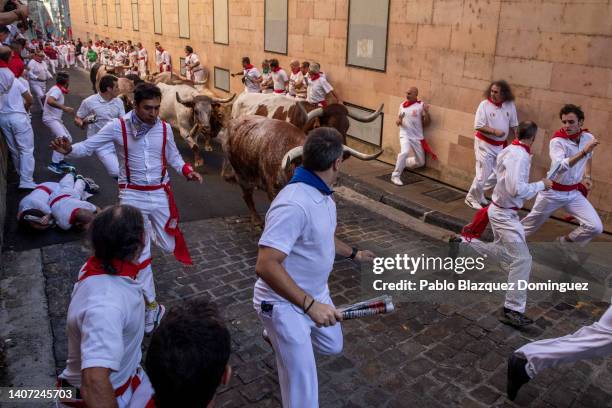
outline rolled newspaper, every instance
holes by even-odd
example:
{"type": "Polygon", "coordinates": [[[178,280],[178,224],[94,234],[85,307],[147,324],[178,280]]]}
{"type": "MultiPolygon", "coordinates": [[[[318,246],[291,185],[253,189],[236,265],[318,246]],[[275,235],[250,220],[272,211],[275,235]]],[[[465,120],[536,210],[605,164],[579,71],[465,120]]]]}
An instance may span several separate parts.
{"type": "Polygon", "coordinates": [[[84,118],[83,117],[83,122],[89,124],[95,123],[97,121],[97,117],[95,113],[90,115],[89,115],[84,118]]]}
{"type": "Polygon", "coordinates": [[[390,313],[394,311],[394,307],[391,296],[387,295],[378,297],[339,308],[338,309],[342,314],[343,320],[347,320],[382,314],[390,313]]]}

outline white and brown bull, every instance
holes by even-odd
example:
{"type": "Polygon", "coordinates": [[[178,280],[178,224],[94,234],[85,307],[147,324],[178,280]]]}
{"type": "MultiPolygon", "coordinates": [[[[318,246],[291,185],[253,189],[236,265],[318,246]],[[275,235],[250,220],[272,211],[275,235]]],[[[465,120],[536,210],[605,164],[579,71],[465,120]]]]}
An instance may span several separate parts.
{"type": "Polygon", "coordinates": [[[160,118],[166,121],[172,126],[178,130],[181,136],[188,144],[194,154],[194,166],[200,166],[204,164],[200,151],[198,140],[201,135],[204,145],[204,149],[208,151],[212,150],[210,140],[217,135],[229,118],[229,112],[225,105],[233,100],[236,94],[224,99],[219,98],[209,90],[199,91],[189,85],[169,85],[161,83],[157,85],[161,91],[162,95],[160,110],[160,118]]]}
{"type": "MultiPolygon", "coordinates": [[[[325,126],[333,127],[340,131],[344,139],[348,128],[348,120],[344,112],[345,125],[341,114],[332,115],[330,111],[327,118],[323,118],[324,110],[319,108],[307,114],[305,127],[301,129],[288,122],[255,115],[248,115],[230,120],[227,127],[220,136],[225,156],[222,175],[227,181],[237,182],[241,187],[244,199],[250,212],[252,222],[256,225],[262,225],[262,220],[255,208],[253,197],[254,188],[264,190],[271,201],[292,177],[296,164],[301,158],[301,151],[309,130],[316,126],[316,121],[323,119],[325,126]]],[[[353,156],[363,160],[372,160],[380,155],[382,151],[370,155],[359,152],[345,145],[345,157],[353,156]]],[[[336,105],[335,109],[341,111],[342,105],[336,105]]]]}

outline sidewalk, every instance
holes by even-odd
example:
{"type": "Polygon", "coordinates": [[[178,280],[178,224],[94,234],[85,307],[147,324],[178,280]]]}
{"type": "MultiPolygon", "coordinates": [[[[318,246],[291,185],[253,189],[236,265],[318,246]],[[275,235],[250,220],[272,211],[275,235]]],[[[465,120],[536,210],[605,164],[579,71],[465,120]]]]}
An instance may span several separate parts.
{"type": "MultiPolygon", "coordinates": [[[[464,203],[466,192],[406,170],[401,176],[404,186],[396,186],[390,182],[390,175],[393,170],[393,166],[379,161],[348,160],[343,163],[340,180],[340,184],[350,188],[370,198],[405,212],[426,222],[456,232],[460,232],[462,227],[470,222],[475,212],[464,203]]],[[[530,237],[529,242],[549,242],[562,235],[567,234],[577,225],[557,219],[551,218],[540,230],[530,237]]],[[[605,233],[594,239],[594,242],[612,242],[612,234],[605,233]]],[[[528,211],[521,211],[521,218],[526,215],[528,211]]],[[[489,226],[486,236],[491,234],[489,226]]]]}

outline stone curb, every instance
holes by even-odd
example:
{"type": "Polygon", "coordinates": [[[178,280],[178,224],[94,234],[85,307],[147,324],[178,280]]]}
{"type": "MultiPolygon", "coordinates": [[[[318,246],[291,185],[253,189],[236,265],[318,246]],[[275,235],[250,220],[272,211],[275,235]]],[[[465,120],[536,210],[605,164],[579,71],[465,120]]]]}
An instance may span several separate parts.
{"type": "Polygon", "coordinates": [[[409,215],[420,219],[425,222],[454,232],[459,233],[466,223],[466,221],[424,206],[394,194],[385,191],[373,185],[353,176],[342,173],[339,179],[339,184],[349,188],[365,196],[374,200],[390,206],[409,215]]]}

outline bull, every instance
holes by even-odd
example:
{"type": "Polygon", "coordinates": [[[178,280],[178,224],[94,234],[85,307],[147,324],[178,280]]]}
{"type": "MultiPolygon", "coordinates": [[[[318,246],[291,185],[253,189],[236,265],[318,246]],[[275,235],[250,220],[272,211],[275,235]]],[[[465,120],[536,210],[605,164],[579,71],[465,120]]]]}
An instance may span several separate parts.
{"type": "Polygon", "coordinates": [[[199,91],[189,85],[168,85],[160,82],[157,86],[161,89],[162,97],[160,111],[160,118],[166,121],[172,126],[178,130],[181,136],[188,144],[194,155],[194,166],[200,166],[204,164],[197,139],[202,135],[206,151],[212,150],[210,140],[215,137],[229,118],[229,114],[223,106],[233,100],[235,94],[222,100],[209,90],[199,91]]]}
{"type": "Polygon", "coordinates": [[[90,78],[94,92],[98,92],[98,88],[99,82],[103,76],[109,74],[118,76],[119,95],[118,98],[122,100],[126,112],[132,111],[134,104],[134,91],[136,84],[137,76],[128,75],[127,77],[122,77],[117,75],[118,72],[96,62],[90,72],[90,78]]]}
{"type": "MultiPolygon", "coordinates": [[[[262,220],[255,208],[253,193],[255,188],[265,191],[270,202],[291,178],[296,166],[301,160],[302,149],[309,130],[319,125],[337,128],[345,140],[348,127],[346,107],[337,105],[330,105],[327,114],[321,107],[306,114],[306,125],[301,129],[288,122],[255,115],[249,115],[231,119],[220,137],[225,155],[222,175],[226,180],[238,183],[242,190],[244,200],[249,210],[252,222],[257,226],[262,226],[262,220]]],[[[357,151],[344,145],[345,158],[352,156],[362,160],[372,160],[378,157],[383,151],[368,155],[357,151]]]]}
{"type": "Polygon", "coordinates": [[[203,66],[204,74],[204,81],[193,81],[188,79],[184,77],[175,77],[172,72],[163,72],[155,74],[149,75],[146,80],[156,85],[162,84],[161,83],[169,85],[188,85],[193,87],[199,91],[203,91],[206,90],[205,86],[208,81],[209,71],[203,66]]]}

